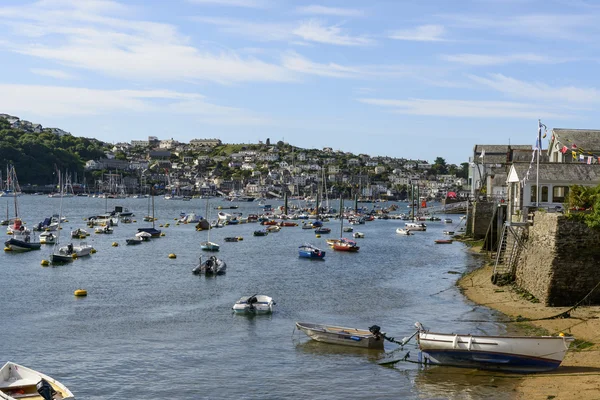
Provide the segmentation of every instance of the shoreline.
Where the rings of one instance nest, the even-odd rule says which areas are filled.
[[[600,306],[581,306],[570,312],[570,318],[561,318],[542,320],[538,319],[552,317],[567,311],[570,307],[547,307],[542,304],[531,301],[531,296],[516,290],[512,285],[500,286],[493,285],[490,278],[494,267],[487,261],[480,267],[462,276],[456,283],[465,297],[478,305],[493,309],[507,316],[507,320],[516,321],[508,324],[527,335],[557,335],[561,332],[575,336],[576,341],[571,346],[559,368],[552,372],[537,374],[522,375],[516,389],[516,398],[521,399],[569,399],[592,400],[600,398]],[[468,250],[480,255],[478,247],[470,247]],[[515,322],[521,318],[533,320],[525,322]]]

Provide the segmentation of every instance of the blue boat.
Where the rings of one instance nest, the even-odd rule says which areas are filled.
[[[311,244],[306,243],[300,246],[299,247],[299,257],[304,258],[319,259],[323,259],[325,256],[326,252],[322,250]]]

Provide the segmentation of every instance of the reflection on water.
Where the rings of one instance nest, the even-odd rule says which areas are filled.
[[[296,343],[296,350],[312,355],[329,357],[333,356],[338,357],[354,357],[363,358],[368,361],[372,362],[376,362],[382,358],[385,354],[385,351],[380,349],[370,349],[355,347],[332,344],[324,343],[313,340],[309,340],[307,341]]]

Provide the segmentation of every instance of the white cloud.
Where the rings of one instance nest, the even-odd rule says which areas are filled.
[[[393,39],[399,40],[414,41],[442,41],[447,40],[442,37],[445,32],[445,28],[440,25],[423,25],[417,27],[413,29],[403,30],[397,30],[390,33],[389,37]]]
[[[305,58],[294,52],[289,52],[282,57],[283,66],[288,69],[300,73],[339,78],[349,78],[358,77],[361,73],[358,69],[342,66],[334,63],[324,64],[315,63]]]
[[[363,36],[351,36],[343,34],[339,25],[326,26],[323,22],[317,19],[311,19],[301,23],[300,26],[294,29],[293,33],[305,40],[322,43],[349,46],[360,46],[374,44],[373,40],[370,39]]]
[[[349,17],[358,17],[363,15],[363,12],[361,10],[345,8],[339,8],[329,7],[318,5],[310,5],[308,6],[298,7],[297,11],[302,14],[328,15],[332,16]]]
[[[167,90],[104,90],[75,87],[8,84],[0,84],[0,109],[13,114],[29,114],[45,117],[63,117],[101,115],[117,113],[126,113],[130,114],[143,113],[186,114],[214,123],[227,125],[251,123],[256,124],[267,124],[268,120],[241,109],[217,105],[207,102],[205,97],[199,94],[178,92]]]
[[[538,82],[531,83],[522,81],[499,74],[490,74],[488,78],[478,76],[468,75],[473,81],[513,97],[539,100],[540,101],[554,101],[578,103],[596,103],[600,102],[600,92],[594,88],[580,88],[572,86],[554,87]]]
[[[46,76],[58,79],[66,80],[70,80],[75,78],[73,75],[61,70],[51,69],[50,69],[31,68],[30,71],[35,74],[39,75]]]
[[[56,62],[65,65],[130,80],[186,81],[190,82],[213,81],[225,84],[248,81],[291,81],[295,78],[283,67],[252,57],[243,57],[234,51],[202,49],[190,45],[188,38],[181,35],[174,26],[167,24],[114,18],[93,12],[88,8],[76,8],[69,2],[65,2],[64,8],[48,9],[37,4],[20,8],[0,8],[0,24],[4,23],[14,29],[12,39],[0,42],[0,46],[14,52]]]
[[[393,100],[389,99],[366,98],[361,98],[357,101],[368,104],[389,108],[394,112],[402,114],[426,116],[456,117],[473,118],[529,118],[533,119],[550,117],[555,118],[566,118],[567,116],[554,112],[546,106],[540,107],[524,103],[493,101],[440,100],[422,99]]]
[[[569,59],[557,57],[552,57],[531,53],[510,54],[502,55],[470,54],[466,53],[464,54],[442,55],[439,57],[443,60],[455,63],[476,66],[482,66],[501,65],[513,63],[546,64],[556,64],[570,61]]]
[[[268,6],[268,2],[264,0],[186,0],[189,2],[194,4],[205,5],[229,6],[251,8],[264,8]]]

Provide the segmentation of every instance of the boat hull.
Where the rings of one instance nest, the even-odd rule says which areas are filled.
[[[38,394],[36,386],[42,379],[49,383],[52,388],[57,392],[56,398],[66,400],[75,398],[73,394],[66,386],[52,378],[44,374],[23,366],[10,362],[8,362],[0,368],[0,399],[14,400],[20,398],[41,398]]]
[[[21,252],[34,250],[38,250],[42,247],[40,242],[28,242],[20,240],[13,238],[8,239],[10,240],[5,241],[5,246],[10,248],[12,250]]]
[[[297,322],[295,326],[313,340],[325,343],[356,347],[362,348],[384,350],[384,339],[381,337],[377,337],[367,330],[327,325]]]
[[[255,296],[248,296],[240,298],[232,307],[234,313],[239,314],[255,315],[260,314],[272,314],[275,303],[271,297],[263,295],[255,295]],[[247,301],[252,297],[256,297],[257,301],[251,304]]]
[[[568,337],[553,337],[549,336],[531,337],[472,336],[420,332],[418,336],[419,347],[427,361],[434,364],[462,367],[525,373],[551,371],[559,366],[568,350],[569,344],[573,339]]]

